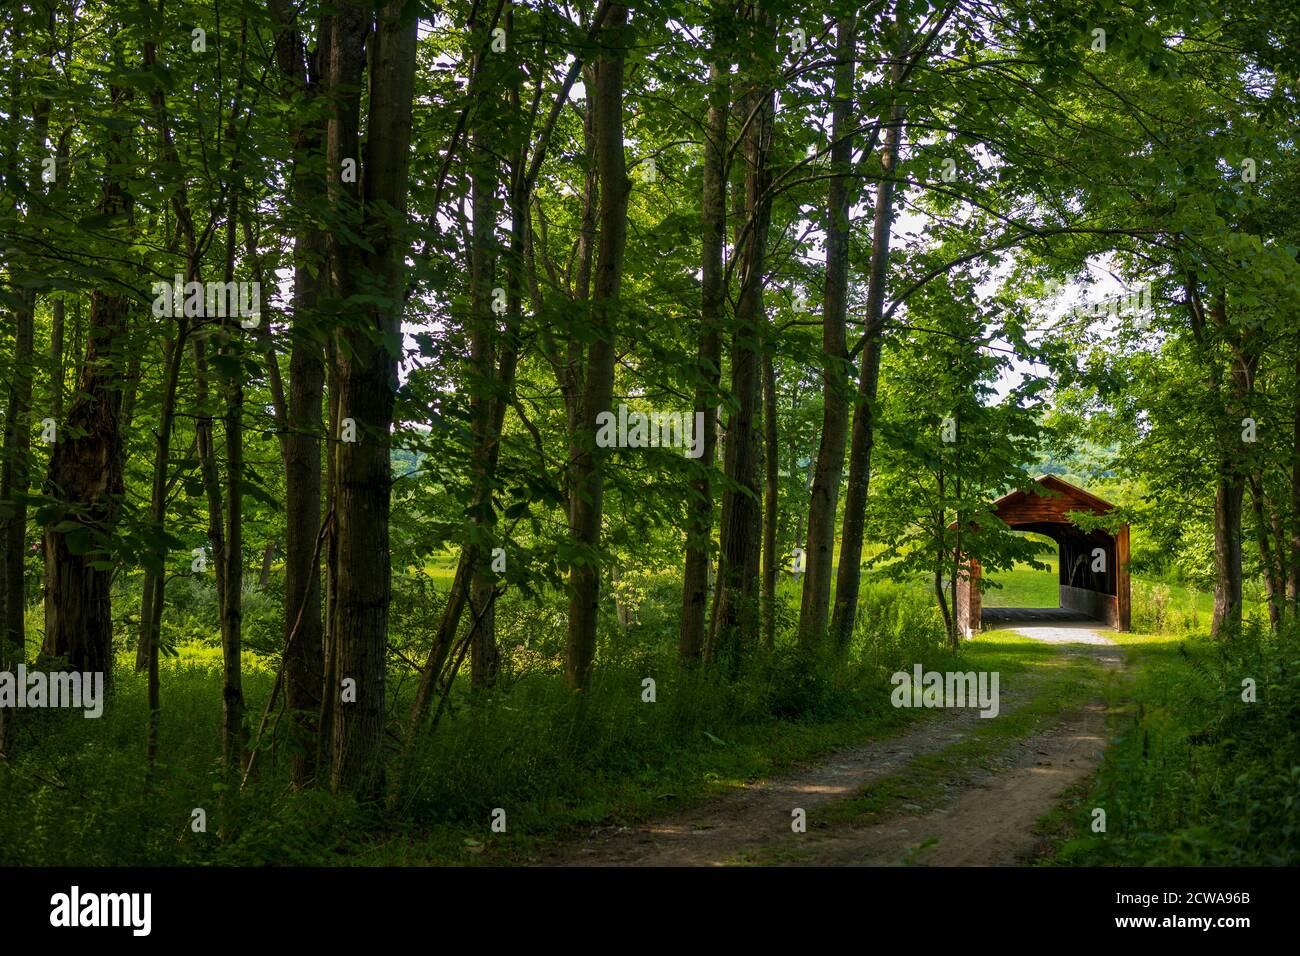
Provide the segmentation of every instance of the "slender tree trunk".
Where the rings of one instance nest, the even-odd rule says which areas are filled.
[[[166,344],[164,351],[164,376],[160,396],[160,407],[151,491],[150,518],[152,532],[158,539],[153,564],[146,565],[142,588],[139,635],[136,664],[137,672],[148,670],[160,638],[160,624],[163,606],[165,571],[167,549],[162,537],[164,531],[168,482],[167,476],[179,378],[188,331],[188,320],[182,316],[177,319],[176,331]]]
[[[27,512],[24,498],[29,489],[33,341],[35,296],[29,291],[23,291],[15,317],[15,344],[12,376],[4,425],[4,455],[0,475],[0,513],[7,514],[0,522],[0,540],[3,544],[3,561],[0,566],[0,672],[14,673],[26,656],[25,614],[27,602],[24,571],[27,552]],[[14,727],[19,711],[7,708],[0,711],[0,752],[11,754],[13,747]]]
[[[475,610],[489,608],[488,598],[493,588],[490,558],[495,539],[492,494],[497,436],[493,433],[498,330],[492,303],[497,264],[497,193],[502,171],[489,142],[495,134],[483,108],[475,111],[474,127],[469,135],[472,223],[470,258],[470,359],[469,378],[473,484],[471,496],[469,540],[472,544],[472,604]],[[471,678],[474,688],[489,687],[496,670],[494,612],[486,611],[493,616],[492,631],[485,631],[486,618],[482,619],[471,640]],[[486,23],[474,28],[475,44],[481,46],[486,33]],[[480,76],[487,67],[481,57],[476,59],[474,71]]]
[[[568,444],[568,464],[565,475],[569,520],[572,525],[577,494],[576,466],[583,453],[581,437],[586,352],[583,340],[571,336],[566,342],[565,365],[560,378],[561,389],[565,397]],[[598,164],[589,161],[584,182],[583,200],[580,214],[574,285],[574,297],[584,320],[591,322],[591,278],[596,255],[597,223],[600,201],[600,178]],[[584,155],[590,157],[596,154],[595,111],[589,102],[584,114]],[[587,89],[595,90],[595,68],[593,64],[584,68],[584,82]]]
[[[1222,462],[1215,496],[1214,523],[1216,578],[1212,624],[1212,634],[1219,637],[1240,626],[1242,617],[1242,562],[1241,523],[1244,486],[1231,464]]]
[[[325,375],[319,342],[312,338],[319,280],[311,271],[323,245],[318,234],[310,233],[295,242],[295,271],[294,314],[291,326],[290,381],[285,449],[286,467],[286,512],[284,558],[285,590],[284,636],[287,642],[296,622],[299,630],[286,650],[285,683],[286,704],[307,742],[317,730],[324,670],[320,563],[316,542],[321,522],[321,471],[322,397]],[[315,749],[309,744],[293,757],[291,775],[294,787],[305,787],[316,778]]]
[[[761,514],[758,473],[761,384],[761,349],[766,251],[771,209],[768,191],[771,180],[769,164],[774,96],[760,78],[774,49],[775,31],[768,15],[754,10],[750,23],[756,42],[746,114],[754,114],[745,133],[745,196],[746,222],[741,257],[740,285],[732,344],[732,393],[737,406],[728,421],[724,468],[730,486],[723,496],[717,595],[705,659],[724,663],[731,668],[738,666],[744,645],[758,638],[758,561]]]
[[[225,400],[224,428],[227,458],[225,548],[222,556],[225,584],[220,614],[223,651],[223,770],[228,775],[237,775],[243,766],[247,735],[243,723],[244,701],[242,686],[242,590],[244,565],[242,508],[243,492],[243,433],[242,416],[243,394],[241,372],[223,375],[223,389]],[[242,369],[237,319],[227,317],[222,326],[223,354],[235,369]],[[225,283],[233,283],[237,222],[235,211],[237,200],[232,199],[229,206],[226,239]]]
[[[275,538],[269,538],[263,548],[262,556],[258,578],[258,587],[264,591],[269,585],[273,570],[275,557],[277,550],[277,542]]]
[[[702,424],[702,435],[694,436],[702,450],[689,485],[693,504],[687,530],[687,545],[683,583],[683,604],[679,633],[678,651],[683,662],[698,661],[705,646],[713,513],[714,478],[717,437],[717,403],[721,361],[721,326],[725,301],[723,254],[726,221],[727,133],[730,94],[727,67],[716,62],[710,65],[710,82],[701,207],[702,263],[700,335],[694,399],[695,421]],[[715,23],[714,45],[719,45],[718,31],[722,29],[721,21]]]
[[[65,375],[63,366],[64,360],[64,331],[66,306],[63,297],[53,300],[52,310],[50,357],[51,391],[51,417],[58,426],[62,421],[64,399]]]
[[[471,687],[477,691],[491,687],[495,684],[500,662],[498,649],[495,642],[495,604],[493,594],[496,582],[492,572],[483,564],[473,583],[472,607],[478,623],[471,640]],[[486,630],[492,635],[491,639],[483,639],[479,633]]]
[[[1228,448],[1220,453],[1214,513],[1216,580],[1212,630],[1214,636],[1219,637],[1239,629],[1242,623],[1243,597],[1242,550],[1242,510],[1246,481],[1240,448]],[[1230,421],[1239,421],[1249,403],[1249,395],[1253,387],[1253,363],[1235,346],[1230,372],[1231,387]],[[1226,329],[1226,296],[1221,293],[1216,297],[1213,307],[1217,325]]]
[[[286,506],[284,553],[285,596],[283,628],[286,658],[284,670],[285,699],[304,744],[292,757],[291,778],[294,788],[303,788],[315,780],[319,745],[312,745],[327,696],[321,695],[325,676],[321,599],[321,575],[317,539],[321,522],[323,400],[325,376],[320,339],[319,299],[326,276],[319,266],[325,255],[324,235],[307,213],[315,198],[325,192],[325,181],[312,165],[324,145],[324,123],[313,119],[291,127],[294,163],[290,181],[295,206],[303,218],[294,230],[294,279],[290,333],[289,384],[282,448],[284,458]],[[280,29],[276,39],[277,61],[290,95],[317,101],[329,54],[331,18],[322,18],[315,48],[310,55],[293,11],[285,0],[273,0],[271,6]]]
[[[587,689],[595,652],[600,590],[600,536],[603,507],[603,450],[595,446],[596,415],[611,408],[614,378],[615,340],[627,230],[627,207],[631,184],[626,174],[623,140],[624,37],[629,8],[614,4],[607,15],[601,33],[601,52],[595,66],[595,84],[592,100],[595,159],[600,179],[599,241],[594,278],[591,317],[594,338],[588,348],[579,437],[581,451],[574,467],[575,497],[572,509],[571,536],[580,554],[570,573],[570,592],[565,677],[570,689]]]
[[[1285,583],[1279,566],[1274,560],[1271,543],[1272,523],[1266,513],[1267,509],[1262,477],[1257,471],[1249,476],[1252,508],[1261,563],[1263,569],[1271,630],[1275,632],[1280,628],[1285,606]]]
[[[213,413],[210,397],[210,376],[207,354],[208,343],[201,333],[196,333],[191,338],[195,369],[195,425],[200,475],[206,502],[208,538],[212,559],[209,565],[214,574],[218,609],[224,608],[226,587],[224,508],[219,468],[216,456],[213,433]]]
[[[771,651],[775,645],[776,590],[779,558],[777,551],[777,536],[779,513],[779,473],[776,382],[773,356],[765,348],[762,360],[764,469],[765,477],[764,483],[765,497],[763,515],[762,637],[764,646]]]
[[[29,479],[35,295],[27,290],[20,296],[21,304],[15,311],[15,347],[13,357],[13,374],[10,385],[4,427],[4,459],[0,474],[0,502],[8,513],[0,525],[0,539],[4,542],[3,591],[7,597],[4,607],[3,640],[13,661],[21,661],[24,657],[26,596],[24,568],[27,554],[27,510],[25,500],[29,487]]]
[[[1294,405],[1293,438],[1290,496],[1291,505],[1290,524],[1289,559],[1287,573],[1287,601],[1292,617],[1300,617],[1300,336],[1295,344],[1294,389],[1293,401]]]
[[[861,567],[874,438],[874,412],[883,344],[883,304],[887,279],[894,190],[893,179],[902,137],[903,110],[897,102],[892,109],[882,157],[882,177],[877,189],[864,335],[857,401],[852,422],[849,469],[831,631],[836,647],[842,650],[848,647],[855,626],[861,580]],[[892,70],[896,82],[901,69],[896,63]]]
[[[132,348],[124,381],[120,415],[120,430],[123,435],[127,435],[131,433],[134,422],[134,417],[142,376],[143,345],[139,348]]]
[[[565,401],[566,431],[568,443],[564,483],[569,524],[572,528],[577,487],[576,466],[582,454],[581,435],[583,390],[585,383],[585,345],[579,337],[572,336],[567,339],[562,360],[557,353],[554,357],[557,381]],[[575,308],[583,321],[589,322],[591,313],[591,278],[595,256],[600,190],[598,164],[588,163],[585,177],[579,222],[572,291]],[[589,103],[583,115],[583,151],[586,156],[595,156],[594,112]],[[583,69],[584,84],[589,91],[595,88],[595,65],[586,65]]]
[[[962,552],[963,513],[961,508],[962,492],[961,430],[960,415],[956,415],[956,440],[953,450],[956,461],[954,469],[955,496],[954,507],[955,523],[950,582],[951,606],[951,615],[949,623],[950,646],[955,654],[959,649],[961,636],[958,619],[957,602]]]
[[[161,722],[161,700],[159,662],[162,614],[164,607],[167,548],[165,528],[170,452],[180,372],[191,324],[183,314],[176,318],[176,331],[164,348],[164,367],[149,514],[154,553],[143,577],[136,669],[147,671],[149,717],[146,740],[146,787],[152,786]],[[200,266],[210,231],[201,238],[197,235],[186,189],[182,186],[171,198],[179,233],[186,241],[186,282],[200,281]],[[179,168],[179,158],[173,142],[163,85],[156,86],[150,93],[162,156]],[[122,429],[129,432],[140,381],[140,350],[131,355],[128,394],[123,398]],[[156,63],[156,43],[146,40],[143,51],[145,69],[153,69]],[[201,448],[202,432],[196,428],[195,448]],[[209,472],[204,472],[205,489],[211,489]]]
[[[0,474],[0,512],[8,512],[0,523],[0,539],[3,543],[4,557],[0,565],[3,618],[0,622],[0,666],[25,660],[25,617],[27,604],[25,569],[28,547],[27,508],[25,499],[30,489],[30,444],[32,428],[32,397],[35,365],[34,338],[36,295],[31,289],[21,289],[15,314],[13,369],[4,424],[4,454]],[[36,196],[44,192],[41,183],[42,162],[46,153],[50,106],[49,98],[40,98],[33,105],[30,163],[27,172],[27,189]],[[41,212],[30,204],[26,216],[30,225],[39,220]],[[39,68],[44,72],[48,69],[48,58]],[[20,118],[11,113],[9,122],[17,122]],[[22,81],[15,78],[13,82],[17,88]],[[48,56],[53,58],[54,50],[51,46]]]
[[[953,633],[955,625],[954,615],[950,610],[944,588],[943,572],[944,564],[942,559],[935,569],[933,576],[933,588],[941,613],[945,634],[951,647]]]
[[[66,377],[64,369],[65,353],[64,340],[66,309],[64,296],[60,295],[52,303],[50,357],[50,391],[51,395],[50,416],[59,428],[62,424]],[[56,192],[62,190],[69,178],[68,163],[71,127],[65,127],[59,138],[57,149],[57,173],[55,186]]]
[[[69,353],[74,364],[71,377],[74,390],[81,377],[84,367],[85,352],[84,341],[83,303],[81,297],[77,297],[74,302],[72,327],[73,331],[72,347]]]
[[[525,171],[529,161],[527,151],[521,144],[512,157],[509,194],[511,236],[506,265],[506,323],[497,367],[484,363],[485,342],[471,342],[471,373],[490,386],[484,419],[474,419],[482,427],[474,446],[475,482],[471,497],[471,512],[494,519],[492,496],[505,414],[512,401],[522,316],[524,262],[529,231],[529,205],[532,187]],[[401,770],[404,774],[409,750],[427,715],[452,648],[464,608],[468,602],[477,618],[471,634],[471,668],[476,688],[494,684],[499,667],[499,652],[495,637],[495,573],[491,569],[491,546],[496,540],[484,541],[472,525],[462,547],[446,606],[424,667],[408,723],[407,742]],[[471,239],[471,326],[482,330],[495,329],[490,306],[491,254],[495,244],[483,236]],[[477,227],[487,233],[496,216],[490,204],[493,175],[499,175],[499,167],[490,158],[483,142],[471,142],[471,166],[478,183],[472,201],[484,204],[474,216]],[[571,378],[562,370],[558,376],[565,401],[571,436],[575,413]],[[536,145],[531,163],[537,168],[546,149],[545,139]],[[521,116],[517,92],[512,92],[510,100],[513,115]],[[479,90],[492,90],[492,82],[477,84]],[[481,262],[474,258],[477,250],[488,258]],[[494,172],[483,177],[486,165]],[[476,127],[473,137],[485,135]]]
[[[335,628],[338,589],[337,582],[338,556],[336,523],[330,520],[326,541],[326,558],[324,580],[325,591],[324,600],[322,654],[322,685],[319,693],[320,705],[317,727],[317,749],[315,762],[319,779],[328,772],[331,759],[334,715],[341,685],[337,667]],[[329,439],[325,452],[325,505],[327,517],[336,514],[337,492],[337,454],[340,433],[338,359],[337,335],[331,335],[326,344],[326,381]]]
[[[853,138],[849,135],[854,123],[853,92],[857,29],[856,15],[848,14],[838,21],[830,157],[832,169],[839,174],[828,182],[826,241],[826,269],[823,306],[823,410],[821,434],[808,513],[805,578],[802,591],[798,638],[801,648],[813,648],[821,643],[828,621],[837,513],[849,419],[848,410],[851,391],[846,340],[851,199],[854,185],[851,178]]]

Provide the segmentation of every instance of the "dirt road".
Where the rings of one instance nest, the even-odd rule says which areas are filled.
[[[1071,712],[1042,730],[1012,742],[976,773],[957,773],[939,784],[943,805],[926,810],[912,803],[895,807],[878,822],[863,825],[822,822],[818,811],[854,796],[875,781],[906,772],[910,762],[923,755],[938,753],[966,739],[981,721],[974,709],[940,711],[901,734],[838,752],[822,762],[752,784],[678,814],[639,826],[598,831],[576,846],[565,847],[541,862],[552,865],[657,866],[723,865],[750,862],[796,865],[1003,865],[1028,861],[1035,849],[1034,823],[1057,806],[1068,789],[1095,771],[1106,742],[1106,709],[1098,700]],[[1045,625],[1016,625],[1016,632],[1032,639],[1060,645],[1062,654],[1090,656],[1105,668],[1122,667],[1121,649],[1092,625],[1056,622]],[[1002,691],[1002,714],[1010,713],[1023,703],[1023,695]],[[805,833],[792,832],[792,809],[804,809],[809,824]]]

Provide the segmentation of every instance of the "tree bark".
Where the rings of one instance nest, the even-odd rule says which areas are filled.
[[[1216,580],[1211,631],[1214,636],[1221,637],[1240,626],[1242,618],[1242,567],[1241,522],[1244,486],[1231,464],[1221,463],[1215,498],[1214,525]]]
[[[64,330],[66,306],[62,296],[53,301],[52,312],[50,356],[51,392],[51,417],[57,425],[61,423],[63,413],[65,378],[63,366],[64,358]]]
[[[1294,390],[1293,401],[1294,405],[1293,442],[1290,481],[1291,501],[1289,556],[1287,576],[1287,602],[1292,616],[1300,616],[1300,336],[1294,346],[1296,348],[1293,385]]]
[[[798,641],[801,648],[810,649],[820,646],[827,625],[838,503],[844,464],[850,390],[846,330],[849,266],[850,213],[853,181],[851,177],[853,145],[853,82],[856,59],[857,16],[849,13],[838,21],[830,157],[832,171],[838,173],[828,183],[826,234],[826,267],[823,304],[823,420],[808,514],[805,577],[802,589]]]
[[[765,348],[762,360],[764,474],[765,496],[763,514],[762,641],[768,651],[775,647],[775,631],[776,593],[779,559],[777,551],[777,538],[779,511],[779,474],[777,414],[778,410],[774,361],[769,349]]]
[[[1240,447],[1226,447],[1220,451],[1214,513],[1216,583],[1211,631],[1214,636],[1220,637],[1240,630],[1243,609],[1242,536],[1242,512],[1246,480]],[[1253,388],[1255,362],[1245,354],[1239,343],[1235,343],[1229,371],[1230,387],[1229,422],[1239,422],[1249,406],[1249,396]],[[1218,293],[1211,308],[1215,323],[1220,329],[1227,330],[1227,303],[1225,294]]]
[[[688,663],[699,660],[705,646],[713,514],[713,496],[717,434],[717,404],[721,362],[721,326],[725,303],[725,279],[723,261],[726,222],[727,132],[730,102],[729,67],[720,61],[710,64],[709,108],[707,118],[701,205],[701,242],[702,246],[700,328],[694,399],[695,421],[702,424],[703,435],[695,437],[702,449],[689,485],[693,505],[687,529],[687,544],[683,582],[683,602],[678,645],[680,659]],[[716,10],[713,43],[716,49],[721,45],[719,34],[725,26]]]
[[[225,548],[222,556],[225,586],[220,612],[223,653],[223,770],[228,777],[238,774],[243,765],[247,739],[243,723],[244,701],[242,686],[242,590],[244,565],[242,508],[243,484],[242,363],[239,359],[238,320],[228,316],[222,324],[223,353],[237,370],[223,375],[223,389],[225,401],[224,428],[227,458]],[[224,282],[231,283],[234,277],[238,200],[232,197],[228,207]]]
[[[266,589],[269,585],[272,574],[277,547],[277,542],[275,538],[269,538],[263,546],[262,556],[258,578],[258,589]]]
[[[319,300],[326,273],[318,267],[325,255],[325,237],[306,212],[316,196],[325,192],[325,181],[311,166],[324,144],[323,122],[315,120],[292,126],[293,165],[291,187],[295,205],[303,219],[295,228],[293,258],[294,278],[290,332],[289,387],[282,447],[285,469],[284,616],[285,660],[285,700],[305,744],[292,757],[291,780],[296,789],[309,785],[316,778],[316,748],[310,744],[318,731],[324,676],[324,640],[321,606],[321,577],[317,539],[321,518],[322,399],[326,380],[319,334]],[[271,4],[279,26],[276,41],[277,61],[289,92],[313,101],[318,98],[330,47],[328,17],[322,21],[314,53],[309,56],[302,32],[294,24],[294,13],[283,0]],[[295,624],[299,630],[289,643]]]
[[[25,564],[27,553],[27,508],[25,498],[29,491],[30,447],[32,416],[34,320],[36,296],[26,289],[20,296],[20,305],[15,311],[15,341],[13,367],[4,426],[4,456],[0,476],[0,513],[6,514],[0,525],[0,541],[4,541],[3,577],[4,609],[2,642],[8,649],[8,656],[15,661],[23,660],[25,652],[25,613],[26,609]],[[9,659],[0,650],[0,662]]]
[[[836,647],[841,650],[847,648],[855,626],[861,579],[861,564],[874,439],[874,413],[883,343],[883,302],[887,279],[894,190],[893,179],[902,137],[903,109],[896,102],[891,109],[891,121],[886,135],[882,160],[882,178],[878,186],[873,222],[873,241],[864,329],[865,343],[862,354],[857,400],[852,422],[849,469],[831,631]],[[902,68],[896,63],[891,70],[896,81]]]
[[[742,244],[740,282],[732,344],[731,391],[737,406],[728,420],[724,467],[729,486],[723,495],[717,594],[705,660],[724,663],[730,668],[738,667],[743,647],[758,638],[758,560],[761,513],[758,478],[763,300],[767,242],[771,211],[769,164],[774,96],[761,77],[775,44],[775,31],[768,15],[754,10],[749,21],[756,43],[748,81],[751,91],[745,98],[750,121],[745,133],[745,195],[746,225]]]
[[[77,671],[103,672],[106,686],[112,683],[112,648],[111,569],[96,567],[115,528],[124,484],[119,418],[123,381],[122,362],[127,327],[128,299],[110,285],[92,291],[85,360],[63,432],[51,455],[45,491],[57,506],[44,531],[47,568],[44,653],[66,659],[68,666]],[[106,216],[125,217],[131,201],[118,177],[128,162],[128,149],[123,134],[115,130],[108,134],[104,192],[98,210]],[[114,112],[119,112],[126,94],[116,87],[110,92]]]
[[[156,555],[157,567],[147,565],[143,577],[139,633],[136,664],[137,673],[149,669],[151,660],[156,654],[163,606],[165,571],[167,553],[161,537],[165,529],[167,476],[179,378],[188,332],[188,321],[183,316],[178,318],[176,331],[166,344],[164,351],[164,376],[160,396],[160,407],[151,490],[150,519],[152,530],[159,537]]]
[[[1249,486],[1257,541],[1264,578],[1271,630],[1275,632],[1280,628],[1285,606],[1285,581],[1282,569],[1274,560],[1271,541],[1272,522],[1267,512],[1271,511],[1266,502],[1262,476],[1257,472],[1249,476]]]
[[[327,166],[333,211],[345,221],[356,222],[373,252],[334,235],[330,260],[332,289],[343,303],[356,294],[378,295],[387,301],[382,306],[367,302],[341,331],[339,362],[339,416],[355,423],[357,441],[341,441],[337,447],[336,532],[337,588],[333,638],[337,677],[352,681],[355,697],[341,697],[332,719],[331,788],[369,795],[383,787],[381,753],[385,716],[385,668],[391,581],[388,522],[391,496],[390,429],[392,425],[402,309],[405,299],[405,219],[418,20],[404,14],[406,3],[390,0],[379,9],[370,57],[369,110],[364,163],[358,163],[360,183],[344,183],[340,175],[345,158],[359,159],[359,98],[370,17],[361,8],[342,6],[333,24],[329,86],[336,103],[327,128]]]
[[[30,488],[30,446],[32,426],[32,399],[35,364],[34,357],[35,291],[24,288],[18,293],[19,304],[15,312],[13,367],[4,426],[4,454],[0,472],[0,539],[4,544],[4,555],[0,570],[0,606],[3,610],[0,640],[0,667],[25,660],[25,619],[26,607],[25,566],[28,550],[26,497]],[[31,118],[31,150],[26,183],[29,192],[38,196],[44,191],[41,178],[42,162],[45,155],[51,104],[47,96],[33,102]],[[37,228],[41,211],[28,203],[26,218],[30,227]],[[23,71],[20,67],[13,77],[14,92],[23,92]],[[49,62],[55,52],[51,42],[47,59],[35,69],[47,73]],[[17,154],[17,150],[10,163],[12,172],[17,173]],[[11,113],[10,123],[21,119]]]
[[[497,264],[497,193],[502,171],[490,145],[497,117],[482,103],[473,112],[469,146],[472,223],[470,254],[469,377],[472,486],[468,540],[471,545],[472,604],[475,609],[488,608],[488,598],[493,588],[489,559],[495,539],[492,493],[497,443],[493,428],[496,393],[496,347],[498,331],[492,303]],[[471,682],[476,689],[487,686],[494,680],[496,667],[494,613],[488,610],[491,620],[482,617],[471,641]],[[486,24],[471,25],[475,44],[481,48],[487,35]],[[480,76],[487,68],[484,56],[475,57],[474,73]]]
[[[600,32],[601,53],[595,65],[595,83],[592,100],[595,158],[600,178],[599,241],[593,285],[591,320],[594,338],[588,348],[579,437],[581,449],[574,466],[574,495],[570,534],[580,554],[570,572],[570,591],[565,676],[569,688],[582,691],[588,687],[594,658],[600,594],[600,536],[603,507],[603,450],[596,447],[596,415],[611,408],[614,376],[616,327],[627,233],[627,207],[631,184],[626,174],[623,140],[624,37],[628,15],[627,6],[613,5]]]
[[[201,333],[196,332],[191,338],[195,369],[195,427],[200,476],[206,503],[208,538],[212,557],[211,566],[214,575],[218,609],[224,608],[226,587],[224,507],[219,467],[216,456],[213,433],[214,419],[210,393],[210,375],[208,363],[208,343]]]

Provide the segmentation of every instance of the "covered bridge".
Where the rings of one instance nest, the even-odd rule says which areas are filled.
[[[1013,491],[992,503],[998,517],[1014,530],[1037,533],[1053,539],[1058,545],[1059,606],[1089,616],[1123,632],[1130,629],[1129,525],[1114,525],[1112,530],[1083,531],[1067,515],[1072,512],[1105,515],[1115,510],[1113,505],[1053,475],[1036,478],[1037,489]],[[969,558],[969,577],[963,575],[958,583],[957,607],[958,625],[966,636],[981,629],[983,610],[978,584],[982,572],[977,556]]]

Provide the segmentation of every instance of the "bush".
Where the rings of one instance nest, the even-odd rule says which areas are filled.
[[[1251,623],[1238,635],[1215,643],[1201,637],[1140,652],[1147,662],[1133,690],[1137,710],[1108,751],[1098,785],[1086,805],[1107,810],[1108,833],[1091,834],[1089,817],[1077,820],[1078,831],[1088,835],[1063,847],[1062,863],[1141,865],[1294,865],[1300,858],[1300,630],[1293,626],[1276,636]],[[1256,681],[1256,702],[1243,701],[1243,679]]]

